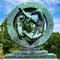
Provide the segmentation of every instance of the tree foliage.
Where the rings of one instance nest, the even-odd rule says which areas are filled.
[[[12,40],[9,35],[7,31],[7,17],[4,22],[3,22],[1,26],[0,37],[0,43],[4,44],[3,45],[4,54],[9,53],[13,51],[15,48],[17,50],[23,48],[14,42]]]
[[[19,50],[23,48],[14,42],[12,40],[9,35],[7,31],[7,17],[4,22],[3,22],[1,26],[2,30],[1,32],[0,30],[0,43],[4,44],[3,45],[4,54],[10,53],[14,51],[15,50]],[[60,33],[56,32],[57,33],[53,33],[50,38],[49,38],[47,42],[45,42],[42,46],[41,44],[40,49],[44,49],[49,51],[47,52],[54,53],[56,54],[59,59],[60,57]],[[3,28],[4,28],[4,29],[3,30]]]

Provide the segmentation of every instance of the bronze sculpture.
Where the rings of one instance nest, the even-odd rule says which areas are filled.
[[[36,55],[36,58],[45,58],[49,57],[47,58],[51,57],[56,58],[56,55],[55,54],[51,54],[51,55],[45,50],[40,51],[38,47],[39,46],[41,45],[48,40],[48,39],[52,33],[53,31],[53,21],[52,17],[47,9],[48,8],[46,8],[42,5],[38,3],[32,2],[28,2],[21,4],[18,6],[9,14],[7,24],[7,29],[9,34],[13,41],[20,45],[24,47],[24,49],[20,51],[18,51],[12,52],[14,53],[10,55],[17,58],[19,57],[22,58],[24,57],[25,58],[31,57],[29,58],[35,58]],[[33,41],[35,42],[31,43],[29,42],[28,44],[28,41],[22,39],[21,37],[25,37],[29,38],[31,42]],[[28,25],[29,26],[30,24],[30,27],[25,26]],[[36,18],[32,17],[34,16],[38,18]],[[16,24],[16,28],[15,25],[14,24]],[[6,58],[8,56],[7,54]],[[19,53],[21,54],[18,54]],[[15,55],[16,54],[18,55]]]

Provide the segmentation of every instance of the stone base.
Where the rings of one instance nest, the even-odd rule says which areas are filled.
[[[25,49],[23,49],[20,51],[15,51],[11,54],[9,54],[5,55],[5,58],[40,58],[45,59],[49,59],[54,58],[52,59],[56,58],[56,55],[52,53],[48,53],[48,51],[46,50],[41,50],[37,48],[31,49],[23,48]]]

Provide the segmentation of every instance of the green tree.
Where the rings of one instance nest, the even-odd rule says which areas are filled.
[[[60,50],[60,33],[56,32],[58,33],[53,33],[50,38],[49,38],[47,42],[45,42],[45,45],[44,43],[41,47],[40,45],[41,49],[45,49],[48,50],[49,53],[55,53],[57,56],[57,58],[60,58],[60,52],[59,54]]]
[[[12,52],[15,48],[16,49],[18,50],[18,48],[21,49],[21,46],[18,45],[14,42],[12,40],[9,35],[7,31],[7,17],[2,24],[1,27],[2,30],[0,34],[0,43],[4,44],[3,45],[4,54]],[[13,48],[14,48],[14,49],[13,50]]]
[[[4,44],[3,45],[4,54],[13,52],[15,50],[19,50],[23,48],[14,42],[13,41],[10,37],[7,31],[7,17],[2,24],[1,26],[2,30],[1,32],[0,30],[0,43]],[[57,33],[53,33],[50,38],[49,38],[47,42],[45,42],[42,46],[41,44],[40,49],[44,49],[49,51],[47,52],[54,53],[56,54],[59,59],[60,57],[60,33],[56,32]],[[23,39],[30,40],[27,38],[21,38]],[[26,27],[29,26],[28,24]],[[4,28],[4,29],[3,30],[3,28]]]

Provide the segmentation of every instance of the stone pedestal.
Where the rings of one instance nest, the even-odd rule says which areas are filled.
[[[48,53],[48,51],[46,50],[41,50],[37,48],[29,49],[25,48],[20,51],[15,51],[11,54],[9,54],[5,55],[5,58],[38,58],[47,59],[56,58],[56,55],[52,53]]]

